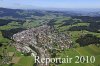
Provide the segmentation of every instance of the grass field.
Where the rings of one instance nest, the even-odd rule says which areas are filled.
[[[20,60],[18,62],[18,63],[10,65],[6,64],[6,65],[5,64],[1,66],[4,66],[33,66],[34,62],[33,57],[29,56],[25,57],[26,56],[24,56],[20,57]],[[16,60],[15,59],[15,61],[16,61]]]
[[[67,50],[62,52],[61,54],[60,52],[60,57],[64,57],[68,56],[72,58],[73,58],[71,65],[70,63],[62,64],[58,65],[61,66],[96,66],[100,65],[100,61],[99,63],[100,59],[99,60],[100,56],[100,50],[99,52],[100,49],[100,48],[99,48],[94,45],[89,45],[89,46],[77,48],[75,50],[74,48],[72,49]],[[76,60],[78,60],[74,57],[77,56],[89,56],[89,57],[91,56],[95,56],[96,60],[95,63],[91,64],[93,63],[75,63]]]
[[[76,51],[80,53],[80,55],[89,56],[95,56],[96,60],[94,64],[94,66],[96,66],[100,65],[100,58],[99,60],[100,56],[100,46],[99,48],[94,45],[89,45],[89,46],[77,48]]]
[[[20,57],[20,59],[18,63],[13,65],[14,66],[33,66],[34,62],[33,60],[34,58],[30,56],[25,57],[27,56],[24,56]]]
[[[80,54],[76,51],[77,50],[71,49],[66,51],[62,53],[61,52],[61,57],[65,57],[68,56],[72,58],[73,58],[71,63],[60,64],[59,66],[91,66],[91,64],[79,63],[75,63],[76,59],[77,60],[75,57],[76,56],[80,56]]]

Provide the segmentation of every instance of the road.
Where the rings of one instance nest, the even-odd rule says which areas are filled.
[[[44,49],[34,45],[35,46],[30,47],[38,54],[36,55],[39,56],[40,60],[42,58],[50,58],[50,56],[47,50]],[[36,63],[35,66],[49,66],[49,62],[48,64],[44,63]],[[33,48],[34,48],[35,49],[33,49]]]

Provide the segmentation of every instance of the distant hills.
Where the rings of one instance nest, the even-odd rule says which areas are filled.
[[[57,12],[56,8],[55,10],[41,10],[31,9],[27,10],[17,9],[3,8],[0,8],[0,18],[6,18],[4,17],[9,18],[19,18],[19,19],[28,17],[39,16],[52,15],[56,15],[56,16],[60,15],[67,16],[92,16],[92,17],[96,16],[100,16],[100,11],[98,10],[92,10],[94,11],[88,10],[76,10],[74,9],[70,10],[72,9],[66,10],[61,10],[63,11],[59,10]]]
[[[0,17],[9,17],[7,16],[14,18],[21,18],[30,17],[31,15],[38,16],[44,16],[44,14],[38,11],[33,10],[35,11],[27,10],[15,9],[4,8],[0,8]]]

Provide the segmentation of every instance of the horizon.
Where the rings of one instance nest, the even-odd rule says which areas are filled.
[[[85,0],[26,0],[28,1],[22,0],[17,1],[19,0],[11,0],[13,1],[9,0],[0,0],[0,7],[4,8],[19,9],[99,9],[100,7],[100,0],[87,0],[89,1]]]

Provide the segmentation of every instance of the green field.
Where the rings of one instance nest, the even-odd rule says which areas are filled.
[[[29,56],[25,57],[27,56],[23,56],[21,57],[20,58],[20,59],[17,64],[12,65],[15,66],[33,66],[34,63],[33,58],[34,57]]]
[[[100,62],[99,56],[100,58],[100,50],[99,52],[100,49],[100,48],[99,48],[94,45],[89,45],[89,46],[77,48],[75,50],[74,48],[72,49],[67,50],[62,52],[61,54],[60,52],[60,57],[64,57],[68,56],[72,58],[73,58],[72,63],[61,64],[58,66],[96,66],[100,65],[99,60]],[[93,63],[75,63],[76,60],[78,60],[74,57],[76,56],[90,56],[88,57],[93,56],[95,56],[95,61],[96,59],[95,63],[91,64]]]

